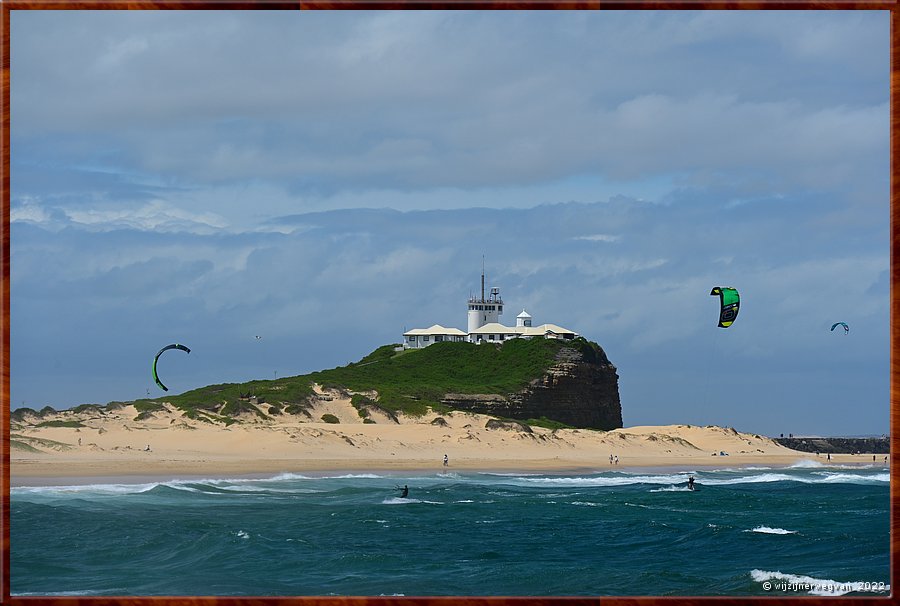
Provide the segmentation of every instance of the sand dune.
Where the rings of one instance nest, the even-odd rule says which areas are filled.
[[[340,469],[441,469],[444,454],[448,454],[451,469],[510,469],[525,470],[610,469],[609,456],[618,457],[620,467],[673,465],[687,468],[703,466],[788,465],[817,455],[789,450],[762,436],[715,426],[676,425],[631,427],[606,432],[581,429],[510,428],[488,429],[489,416],[459,412],[414,418],[401,415],[395,420],[377,411],[369,416],[375,423],[365,423],[346,397],[338,393],[316,390],[322,396],[310,411],[310,417],[278,415],[266,420],[249,414],[230,426],[185,418],[173,407],[138,421],[133,405],[110,411],[62,412],[11,424],[12,485],[34,483],[41,479],[107,476],[147,476],[222,475]],[[872,463],[866,456],[833,455],[833,462]],[[340,423],[322,422],[325,414],[336,416]],[[71,423],[82,426],[47,426]]]

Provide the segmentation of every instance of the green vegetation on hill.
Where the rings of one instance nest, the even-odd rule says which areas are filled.
[[[165,409],[162,403],[167,401],[193,419],[231,424],[237,415],[248,414],[261,418],[279,414],[308,414],[309,400],[315,395],[311,384],[318,383],[324,387],[356,391],[377,391],[379,398],[374,402],[360,395],[351,401],[365,417],[364,405],[373,405],[382,410],[420,415],[431,409],[443,413],[450,410],[439,402],[448,393],[487,394],[509,394],[520,390],[539,377],[553,364],[561,348],[569,348],[579,350],[586,361],[606,363],[604,351],[595,343],[580,338],[568,341],[548,339],[518,339],[507,341],[502,345],[486,343],[479,345],[466,342],[441,342],[420,350],[395,351],[396,345],[386,345],[378,348],[358,361],[344,366],[297,376],[266,380],[210,385],[179,394],[153,399],[140,399],[132,403],[144,417]],[[110,403],[110,410],[122,407],[123,402]]]
[[[421,350],[394,351],[394,345],[380,347],[357,363],[307,375],[310,380],[329,388],[343,388],[358,391],[375,389],[379,392],[378,404],[383,408],[415,415],[424,414],[429,407],[445,411],[440,402],[445,393],[467,393],[506,394],[520,390],[552,365],[563,342],[546,339],[515,339],[500,345],[486,344],[478,345],[466,342],[451,342],[437,343]]]

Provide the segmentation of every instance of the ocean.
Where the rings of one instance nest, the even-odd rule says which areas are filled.
[[[536,596],[681,595],[718,596],[889,595],[889,473],[886,466],[827,466],[811,461],[788,468],[608,470],[591,473],[486,473],[468,472],[288,473],[261,478],[201,479],[43,487],[14,487],[11,491],[11,593],[17,595],[394,596]],[[690,473],[696,477],[697,490],[689,491],[685,484]],[[409,486],[408,498],[399,497],[403,485]]]

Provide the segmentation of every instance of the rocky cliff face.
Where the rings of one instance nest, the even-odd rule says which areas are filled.
[[[558,352],[555,364],[541,377],[521,391],[506,396],[482,394],[446,394],[441,402],[455,409],[515,419],[535,419],[543,417],[577,427],[611,430],[623,426],[616,368],[608,359],[602,349],[594,350],[583,350],[565,347]]]

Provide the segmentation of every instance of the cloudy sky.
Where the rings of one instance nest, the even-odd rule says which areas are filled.
[[[11,17],[11,394],[13,407],[69,406],[162,395],[150,376],[151,357],[166,343],[186,343],[193,353],[170,352],[159,368],[173,394],[212,383],[291,375],[345,364],[386,343],[399,342],[404,329],[440,324],[466,328],[466,297],[478,289],[483,254],[489,286],[501,287],[507,325],[525,307],[537,323],[559,323],[601,344],[618,369],[625,425],[682,423],[730,425],[751,432],[838,435],[886,433],[889,408],[889,13],[885,11],[761,12],[325,12],[13,11]],[[718,302],[708,291],[716,285],[737,287],[743,299],[738,321],[728,330],[716,328]],[[828,330],[838,320],[850,324],[849,336]]]

